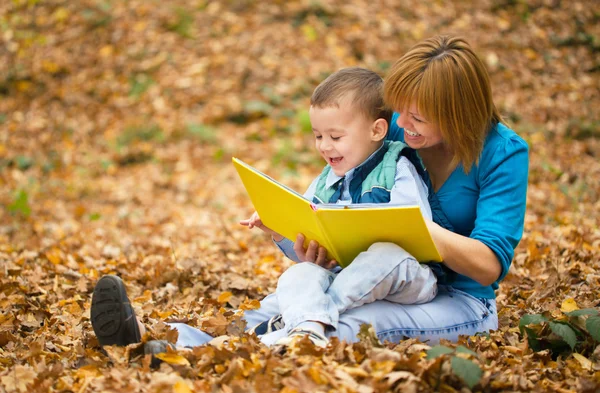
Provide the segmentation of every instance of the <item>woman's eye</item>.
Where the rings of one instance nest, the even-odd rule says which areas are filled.
[[[415,121],[419,123],[423,123],[423,121],[413,116],[412,116]]]

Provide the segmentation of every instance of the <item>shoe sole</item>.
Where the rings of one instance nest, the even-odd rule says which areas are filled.
[[[142,341],[135,314],[131,305],[123,282],[119,277],[112,275],[106,275],[101,278],[96,285],[93,292],[90,316],[93,329],[101,346],[112,345],[124,346]]]

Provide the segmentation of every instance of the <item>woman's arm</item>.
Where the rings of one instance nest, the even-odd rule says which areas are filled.
[[[443,228],[439,225],[431,221],[426,220],[427,225],[436,246],[441,255],[444,262],[451,270],[471,278],[484,286],[490,285],[498,279],[502,270],[501,265],[493,251],[483,243],[481,241],[457,234]]]
[[[476,207],[476,218],[473,229],[468,237],[449,231],[429,221],[428,227],[446,265],[457,273],[467,276],[485,286],[498,282],[507,274],[514,254],[514,250],[522,236],[526,205],[526,197],[528,173],[528,148],[526,143],[514,133],[500,137],[499,133],[496,139],[484,150],[477,171],[477,180],[479,187],[479,195]],[[502,124],[497,127],[505,128]]]

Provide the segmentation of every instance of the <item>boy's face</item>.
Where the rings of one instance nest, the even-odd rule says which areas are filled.
[[[339,108],[332,106],[323,108],[311,106],[309,113],[317,150],[330,166],[337,176],[344,176],[346,172],[362,163],[375,151],[381,146],[382,137],[377,137],[374,131],[375,123],[353,107],[346,98],[340,101]]]

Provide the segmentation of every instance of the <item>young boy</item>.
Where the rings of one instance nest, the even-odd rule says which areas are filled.
[[[315,139],[316,148],[327,163],[321,174],[310,185],[304,196],[316,203],[385,203],[420,206],[423,216],[431,220],[431,211],[427,198],[428,192],[416,169],[407,156],[411,153],[402,142],[385,141],[391,114],[385,107],[382,96],[383,80],[374,72],[360,68],[345,68],[329,76],[315,90],[311,98],[310,118]],[[436,277],[430,268],[420,264],[406,252],[403,258],[391,258],[391,249],[400,247],[390,243],[375,243],[364,254],[369,258],[361,258],[343,269],[326,269],[320,266],[335,267],[335,260],[325,263],[298,263],[283,273],[279,280],[276,293],[281,315],[264,322],[254,331],[258,334],[271,332],[261,338],[265,344],[288,344],[294,337],[307,335],[316,345],[326,346],[328,341],[325,335],[326,329],[337,329],[339,314],[355,307],[381,299],[404,304],[426,303],[437,295]],[[258,215],[254,213],[251,218],[239,222],[250,228],[257,227],[272,235],[274,241],[287,257],[297,262],[301,262],[293,249],[294,243],[263,225]],[[323,261],[327,251],[319,247],[317,259]],[[272,332],[284,326],[282,332]]]

